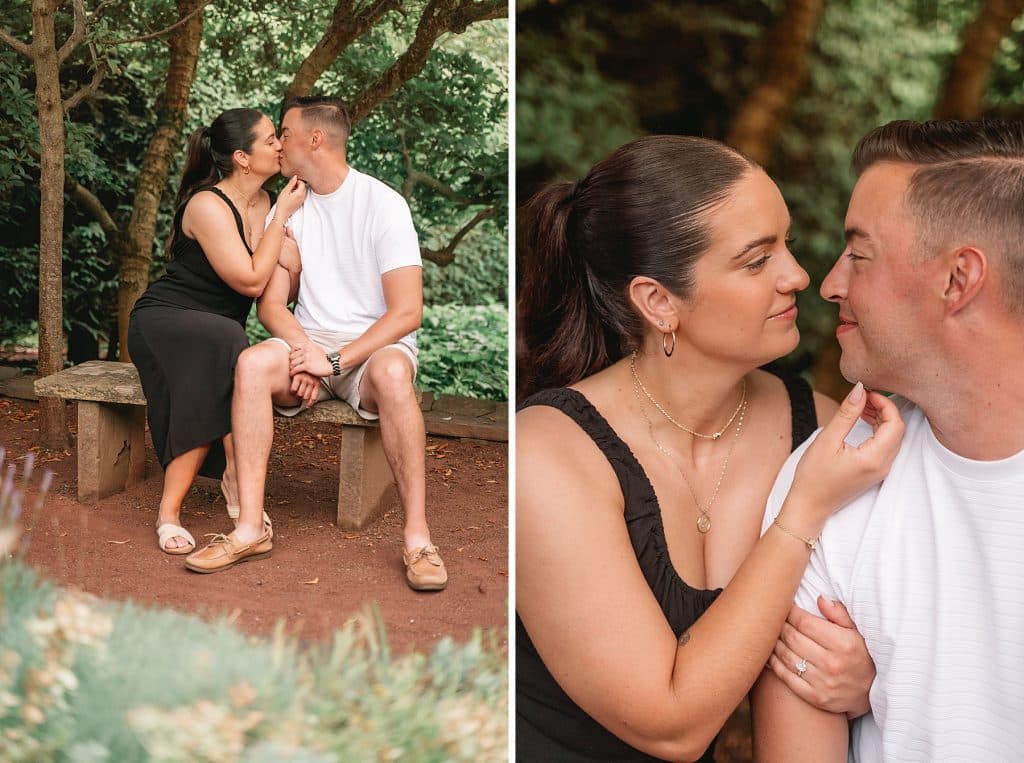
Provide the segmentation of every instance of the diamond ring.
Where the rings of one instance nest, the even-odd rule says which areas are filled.
[[[808,665],[806,659],[802,659],[796,663],[795,667],[798,677],[802,678],[804,674],[808,669]]]

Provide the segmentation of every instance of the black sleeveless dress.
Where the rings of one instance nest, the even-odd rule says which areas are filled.
[[[563,412],[591,437],[614,469],[624,497],[624,519],[641,570],[677,638],[688,629],[716,599],[722,589],[693,589],[678,575],[669,558],[659,505],[651,482],[628,446],[614,431],[593,405],[580,393],[567,388],[543,390],[527,399],[520,408],[538,405],[550,406]],[[516,760],[525,763],[583,763],[587,761],[650,762],[659,760],[628,745],[587,715],[561,688],[544,665],[518,614],[516,618]],[[793,450],[818,427],[812,392],[806,381],[798,378],[783,378],[789,393],[792,416],[792,446]],[[713,761],[714,742],[699,761]]]
[[[198,242],[181,232],[184,205],[173,221],[172,259],[164,276],[154,282],[138,300],[131,313],[127,339],[130,355],[138,370],[147,405],[147,417],[155,450],[163,468],[175,457],[202,444],[213,443],[200,469],[200,475],[219,479],[227,466],[221,438],[231,431],[231,402],[235,361],[248,344],[244,326],[254,300],[230,288],[215,272]],[[203,189],[215,193],[229,205],[246,250],[253,255],[244,237],[242,217],[220,188]]]

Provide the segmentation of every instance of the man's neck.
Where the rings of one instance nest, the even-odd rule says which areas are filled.
[[[956,355],[957,361],[935,376],[935,384],[914,400],[924,412],[938,440],[949,450],[967,459],[986,461],[1006,458],[1024,450],[1024,354],[1021,350],[1023,337],[1018,335],[1013,341],[990,341],[989,337],[978,341],[973,348],[965,347]]]
[[[306,179],[311,190],[318,195],[328,195],[339,189],[348,176],[351,168],[344,158],[339,161],[322,162],[311,175]]]

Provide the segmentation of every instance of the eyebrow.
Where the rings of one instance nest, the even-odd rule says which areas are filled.
[[[845,240],[849,241],[854,238],[858,238],[870,242],[871,238],[866,231],[854,226],[852,227],[847,227],[844,232]]]
[[[769,235],[763,236],[748,243],[737,254],[733,256],[732,260],[737,260],[748,254],[751,251],[759,247],[776,243],[778,240],[778,235]]]

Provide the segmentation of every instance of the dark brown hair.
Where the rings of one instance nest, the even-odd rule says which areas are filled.
[[[1024,313],[1024,132],[1024,123],[989,120],[977,121],[942,120],[925,122],[895,121],[875,129],[863,137],[854,150],[852,165],[858,176],[879,161],[901,162],[920,165],[909,182],[906,201],[915,218],[917,255],[928,257],[957,246],[975,244],[991,253],[993,267],[1001,272],[1004,301],[1010,309]]]
[[[629,142],[595,165],[582,181],[549,183],[520,210],[519,256],[522,278],[518,304],[521,347],[517,364],[519,399],[541,388],[571,384],[610,365],[642,342],[643,324],[628,297],[629,283],[638,275],[652,278],[683,299],[693,294],[693,266],[710,245],[709,211],[725,200],[739,179],[757,165],[723,144],[702,138],[678,136],[648,136]]]
[[[281,115],[283,119],[287,112],[294,108],[300,109],[303,121],[309,126],[320,128],[337,140],[341,148],[346,145],[351,129],[351,120],[349,112],[343,101],[338,98],[329,96],[300,96],[287,99],[282,108]]]
[[[190,137],[185,167],[175,202],[175,212],[180,211],[195,192],[203,188],[211,186],[233,171],[233,153],[238,150],[250,153],[256,137],[255,128],[264,115],[256,109],[238,108],[225,111],[218,116],[209,127],[198,128]]]

